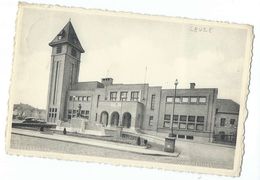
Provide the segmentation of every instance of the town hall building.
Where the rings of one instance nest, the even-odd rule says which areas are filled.
[[[122,127],[123,131],[148,133],[160,136],[165,136],[169,135],[171,123],[172,125],[175,138],[199,141],[212,142],[214,137],[214,132],[220,132],[215,130],[217,120],[220,116],[228,120],[232,117],[232,122],[235,126],[238,120],[239,108],[234,108],[231,114],[223,109],[228,106],[223,106],[220,104],[226,102],[222,100],[218,100],[218,88],[196,88],[195,83],[190,83],[190,88],[184,89],[168,89],[164,89],[160,86],[150,86],[146,83],[134,84],[114,84],[112,78],[106,77],[100,81],[82,82],[78,82],[80,68],[81,56],[85,51],[82,46],[70,21],[69,21],[53,40],[49,44],[52,48],[48,95],[47,108],[47,122],[54,123],[58,121],[71,123],[75,118],[79,117],[100,125],[105,128]],[[227,131],[223,126],[220,133],[230,132],[230,128],[234,128],[234,126],[229,126]],[[229,103],[235,107],[240,106],[230,99]],[[220,108],[224,113],[220,113]]]

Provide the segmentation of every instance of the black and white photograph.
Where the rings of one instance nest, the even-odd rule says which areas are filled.
[[[229,23],[162,16],[158,16],[121,12],[20,3],[17,15],[14,54],[9,102],[8,122],[6,133],[6,146],[8,154],[95,162],[131,166],[232,176],[240,175],[244,143],[244,125],[247,115],[246,105],[248,90],[253,34],[251,25]]]

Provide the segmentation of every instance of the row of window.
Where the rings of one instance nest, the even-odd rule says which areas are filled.
[[[139,99],[139,92],[137,91],[132,91],[131,94],[131,99],[129,100],[134,101],[138,101]],[[127,101],[128,92],[120,92],[120,101]],[[110,100],[113,101],[117,101],[117,92],[110,92]]]
[[[57,45],[56,50],[56,54],[60,54],[62,51],[62,45]],[[73,57],[77,57],[77,53],[76,49],[72,48],[71,49],[70,53]]]
[[[179,135],[173,134],[173,138],[174,137],[181,139],[193,140],[194,138],[195,137],[189,135],[185,135],[177,134]]]
[[[222,127],[227,125],[226,118],[221,118],[220,122],[220,126],[222,126]],[[230,119],[229,123],[230,125],[234,125],[235,123],[235,119]]]
[[[203,104],[207,103],[207,98],[203,96],[204,97],[192,97],[185,96],[181,97],[175,97],[175,103],[187,103],[196,104],[198,103]],[[174,97],[172,96],[167,96],[166,99],[166,103],[173,103],[173,101]]]
[[[192,130],[203,131],[204,127],[204,124],[187,123],[179,123],[173,122],[173,128],[175,129],[188,130]],[[170,128],[171,123],[168,121],[164,121],[163,127],[166,128]]]
[[[70,96],[69,99],[71,101],[91,101],[91,96]]]
[[[186,121],[190,122],[194,122],[196,121],[198,123],[204,123],[204,116],[197,116],[197,117],[192,115],[186,116],[188,115],[174,115],[173,117],[173,121],[176,122],[180,121],[182,122],[186,122]],[[164,117],[164,121],[169,121],[169,123],[171,119],[171,115],[169,114],[165,114]]]
[[[79,110],[73,109],[74,110],[70,109],[69,109],[67,113],[68,120],[69,119],[71,119],[78,116],[88,119],[89,119],[89,110],[81,110],[79,115]]]

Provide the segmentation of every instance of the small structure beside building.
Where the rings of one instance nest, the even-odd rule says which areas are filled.
[[[239,104],[229,99],[217,99],[216,108],[216,118],[214,128],[214,142],[228,143],[235,144],[236,142],[237,130],[239,115],[239,108],[240,108]]]

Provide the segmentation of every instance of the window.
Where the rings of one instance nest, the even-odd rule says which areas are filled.
[[[120,95],[120,100],[123,101],[127,101],[127,92],[121,92]]]
[[[197,122],[202,123],[204,123],[204,116],[197,116]]]
[[[70,96],[69,99],[69,101],[73,101],[73,96]]]
[[[182,103],[189,103],[189,97],[182,97]]]
[[[80,95],[78,98],[78,101],[82,101],[83,99],[82,95],[81,97]]]
[[[117,92],[110,92],[110,100],[112,101],[116,101],[117,97]]]
[[[234,125],[235,123],[235,119],[230,119],[230,125]]]
[[[168,121],[164,120],[163,127],[168,128],[170,127],[170,121]]]
[[[191,97],[190,100],[191,103],[197,103],[197,97]]]
[[[167,114],[164,115],[164,120],[169,120],[170,122],[171,116],[172,115]]]
[[[173,97],[172,96],[168,96],[167,98],[166,96],[166,102],[168,103],[172,103],[173,101]]]
[[[182,115],[180,117],[180,121],[186,121],[187,117],[188,116]]]
[[[191,122],[195,122],[195,116],[188,116],[188,121]]]
[[[194,138],[193,136],[188,136],[187,134],[186,139],[191,140],[195,139]]]
[[[173,121],[178,121],[178,115],[173,115]]]
[[[134,101],[138,101],[139,99],[139,92],[135,91],[133,92],[131,92],[131,100]]]
[[[196,130],[201,131],[203,131],[204,125],[200,124],[197,124],[196,126]]]
[[[152,126],[153,124],[153,116],[150,116],[149,119],[149,126]]]
[[[48,116],[49,118],[53,118],[56,119],[57,115],[57,108],[50,108],[49,111]]]
[[[179,129],[186,129],[186,123],[180,123],[179,125]]]
[[[154,93],[151,97],[151,108],[150,106],[151,110],[154,110],[155,106],[155,96]]]
[[[72,117],[72,110],[69,109],[68,112],[68,119],[70,120]]]
[[[189,130],[194,130],[195,128],[195,124],[193,123],[188,123],[187,128]]]
[[[56,48],[56,54],[58,54],[62,52],[62,46],[60,45],[59,44]]]
[[[87,110],[81,110],[81,117],[88,119],[89,119],[89,111]]]
[[[73,47],[71,50],[71,54],[73,57],[77,57],[77,52]]]
[[[172,125],[173,128],[178,128],[178,123],[173,123],[173,127]]]
[[[167,114],[164,115],[164,120],[163,127],[165,127],[169,128],[170,127],[170,123],[171,115]]]
[[[175,97],[175,103],[180,103],[181,102],[181,98],[179,97]]]
[[[199,97],[199,103],[206,103],[206,97]]]
[[[178,135],[178,138],[184,139],[185,137],[185,135]]]
[[[220,126],[225,126],[226,120],[225,118],[221,118],[220,122]]]
[[[87,96],[87,101],[91,101],[91,96]]]
[[[83,101],[87,101],[87,97],[85,96],[83,96]]]

